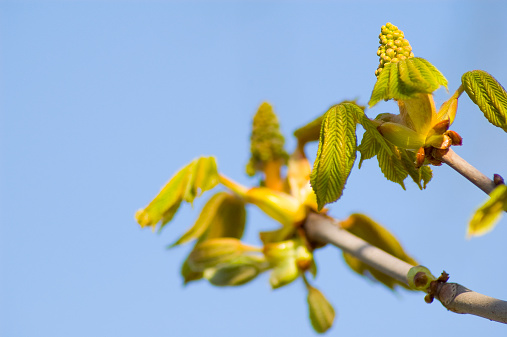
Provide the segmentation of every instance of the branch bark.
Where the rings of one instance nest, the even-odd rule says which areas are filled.
[[[363,262],[380,271],[408,285],[407,275],[411,267],[413,266],[373,246],[343,229],[339,228],[338,224],[332,219],[322,215],[311,213],[308,218],[304,226],[308,239],[315,242],[331,244],[354,256]],[[495,321],[507,324],[507,302],[474,292],[459,284],[455,283],[444,283],[439,287],[435,296],[443,305],[447,309],[456,313],[467,314],[471,314]]]
[[[487,194],[489,195],[496,186],[495,182],[487,177],[474,167],[471,165],[458,155],[450,148],[449,148],[447,153],[440,158],[444,163],[448,165],[459,173]]]

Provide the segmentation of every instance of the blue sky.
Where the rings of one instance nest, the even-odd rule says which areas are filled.
[[[175,171],[199,155],[215,155],[221,172],[246,185],[256,182],[243,174],[248,155],[251,118],[261,102],[269,101],[278,113],[289,151],[296,145],[290,134],[340,100],[356,98],[366,104],[374,84],[380,26],[390,21],[403,29],[416,54],[429,60],[447,76],[451,93],[459,86],[463,72],[483,68],[507,86],[507,40],[506,3],[499,1],[358,2],[308,1],[225,2],[118,1],[0,1],[0,207],[0,336],[238,336],[313,335],[307,314],[304,286],[300,281],[272,292],[266,275],[245,286],[233,289],[217,289],[202,281],[183,288],[178,269],[190,246],[165,250],[195,219],[202,200],[183,208],[160,235],[139,228],[134,219],[135,210],[145,206]],[[331,215],[343,219],[353,212],[363,212],[391,229],[414,257],[436,273],[445,269],[454,281],[493,297],[507,299],[505,266],[507,222],[504,218],[490,235],[466,241],[465,228],[472,212],[485,198],[484,194],[446,166],[434,168],[434,179],[424,192],[407,182],[407,191],[384,179],[374,159],[352,172],[343,197],[331,207]],[[438,334],[469,336],[505,334],[505,326],[479,318],[449,313],[437,302],[427,306],[421,294],[389,291],[348,271],[337,249],[327,247],[316,254],[320,272],[315,282],[337,309],[337,321],[328,335],[359,336],[378,334],[396,336]],[[500,173],[507,177],[507,137],[503,131],[489,124],[466,96],[461,97],[453,129],[463,136],[464,146],[455,151],[486,174]],[[257,231],[277,226],[252,207],[248,217],[247,241],[257,243]],[[396,109],[390,101],[367,111],[369,116]],[[449,96],[442,88],[436,94],[437,105]],[[309,146],[308,151],[313,159],[317,146]]]

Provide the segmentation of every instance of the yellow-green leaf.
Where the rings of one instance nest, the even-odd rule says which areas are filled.
[[[315,331],[319,333],[323,333],[327,331],[333,324],[335,316],[335,312],[332,306],[321,292],[317,289],[307,284],[308,294],[307,300],[309,309],[309,315],[311,323]]]
[[[379,126],[378,129],[382,136],[395,145],[401,148],[414,150],[419,148],[424,145],[425,136],[420,134],[409,128],[401,124],[389,122],[386,122]]]
[[[199,196],[204,192],[215,187],[218,182],[218,174],[215,159],[212,157],[201,157],[196,159],[176,173],[149,204],[146,208],[137,211],[135,215],[137,222],[143,227],[149,226],[155,229],[156,225],[161,221],[161,229],[171,220],[177,211],[182,201],[192,202],[195,197]]]
[[[352,214],[344,221],[340,223],[342,228],[361,238],[372,245],[412,265],[417,265],[417,262],[406,253],[397,239],[386,229],[368,217],[362,214]],[[405,284],[400,282],[385,274],[380,272],[365,264],[349,254],[343,253],[345,260],[352,270],[362,275],[366,275],[370,274],[375,279],[393,290],[395,285],[399,285],[408,288]]]
[[[263,252],[268,262],[269,262],[273,269],[270,276],[270,283],[273,289],[279,288],[292,282],[299,276],[299,271],[297,263],[297,243],[293,240],[287,240],[287,241],[265,244]]]
[[[259,251],[259,249],[254,247],[243,244],[239,239],[231,238],[218,238],[214,239],[210,239],[196,245],[194,249],[190,254],[188,258],[188,262],[191,269],[196,272],[203,271],[208,268],[213,268],[232,261],[246,253]]]
[[[405,169],[409,175],[418,186],[421,190],[426,188],[427,183],[431,180],[432,176],[432,171],[430,167],[426,165],[424,165],[419,168],[416,167],[415,162],[415,153],[403,149],[399,149],[400,156],[402,165]]]
[[[319,211],[327,204],[338,200],[341,196],[356,157],[356,122],[358,119],[357,115],[364,115],[363,111],[357,105],[349,103],[345,103],[334,106],[326,113],[322,125],[317,155],[311,175],[311,185],[317,197]]]
[[[462,77],[462,83],[466,92],[473,102],[478,106],[490,123],[502,129],[507,132],[507,92],[496,79],[485,71],[477,70],[466,72]]]
[[[216,286],[238,286],[247,283],[257,277],[262,272],[267,269],[267,264],[265,260],[262,256],[241,256],[241,257],[217,268],[212,268],[204,270],[204,277],[212,284]]]
[[[372,107],[382,100],[387,100],[391,99],[400,100],[406,100],[416,97],[418,93],[429,94],[436,90],[442,85],[447,87],[447,81],[443,75],[431,63],[424,59],[420,58],[409,58],[393,63],[387,63],[377,80],[375,85],[368,105]]]
[[[188,257],[183,263],[181,267],[180,273],[183,278],[184,285],[186,285],[190,282],[202,279],[203,277],[203,272],[199,272],[193,271],[190,267],[188,261]]]
[[[477,209],[470,221],[467,232],[467,237],[484,235],[492,230],[500,219],[504,211],[507,211],[507,185],[501,184],[494,189],[490,194],[490,198],[482,205]]]
[[[408,173],[402,163],[399,151],[394,145],[392,148],[393,154],[391,155],[383,148],[381,148],[377,155],[379,166],[386,179],[394,182],[399,184],[405,191],[404,181],[408,175]]]
[[[173,244],[169,247],[180,245],[199,238],[204,235],[208,238],[230,237],[237,238],[241,238],[245,225],[246,213],[243,201],[235,196],[227,192],[219,192],[212,196],[204,206],[199,216],[194,225]]]
[[[449,120],[449,125],[451,125],[454,121],[458,105],[458,99],[464,91],[463,85],[461,85],[451,97],[445,102],[441,106],[437,114],[437,122],[441,122],[445,120]]]
[[[283,225],[283,226],[292,227],[297,223],[305,219],[306,215],[306,208],[298,199],[286,193],[277,191],[264,187],[255,187],[248,190],[246,193],[247,202],[254,204],[257,206],[266,214]]]

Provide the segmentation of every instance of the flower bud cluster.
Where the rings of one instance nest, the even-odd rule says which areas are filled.
[[[399,30],[398,27],[388,22],[381,27],[381,32],[379,36],[379,41],[380,45],[376,54],[380,57],[380,62],[375,74],[378,77],[386,64],[391,62],[394,63],[404,59],[414,57],[409,41],[405,39],[403,31]]]

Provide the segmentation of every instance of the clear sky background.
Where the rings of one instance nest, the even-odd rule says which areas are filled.
[[[0,113],[1,160],[0,203],[0,335],[8,337],[61,336],[312,336],[303,284],[299,281],[272,292],[266,274],[244,287],[220,290],[203,281],[183,287],[178,268],[191,246],[164,249],[193,223],[204,200],[197,201],[193,210],[186,204],[160,235],[139,228],[133,217],[136,210],[145,206],[178,168],[200,155],[216,155],[220,171],[246,185],[256,183],[243,173],[248,157],[251,118],[261,102],[268,100],[278,113],[289,151],[296,145],[290,134],[340,100],[356,98],[365,105],[375,82],[379,27],[389,21],[403,29],[416,54],[429,60],[447,76],[451,93],[458,88],[463,72],[483,68],[507,86],[507,3],[503,1],[353,1],[177,2],[151,1],[0,1]],[[416,259],[438,274],[445,269],[454,281],[496,298],[506,299],[507,217],[489,235],[466,241],[465,228],[473,210],[485,200],[486,195],[446,166],[434,168],[435,177],[424,192],[407,180],[407,191],[384,179],[375,160],[370,160],[359,170],[355,166],[342,199],[331,206],[331,215],[343,219],[353,212],[364,212],[390,229]],[[328,336],[451,336],[506,335],[506,326],[475,317],[449,313],[437,302],[425,305],[422,294],[401,291],[394,293],[347,270],[338,250],[328,247],[316,253],[320,273],[314,283],[336,307],[337,319]],[[460,100],[457,118],[452,128],[463,136],[464,146],[454,150],[488,176],[499,173],[507,177],[507,134],[488,123],[466,94]],[[277,225],[251,206],[246,241],[257,243],[257,232]],[[370,117],[386,111],[396,112],[395,105],[388,101],[367,112]],[[449,96],[443,88],[435,94],[438,105]],[[308,147],[313,159],[317,146]]]

